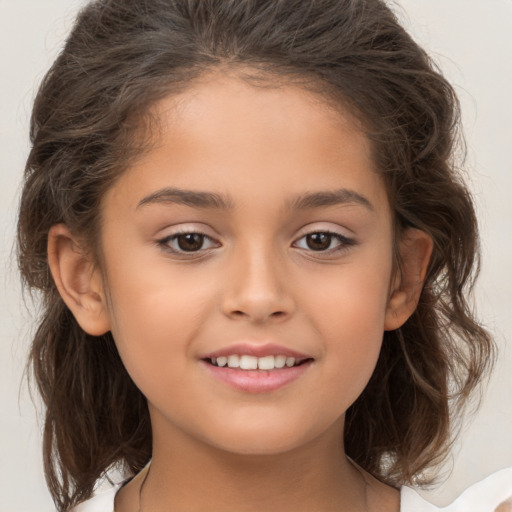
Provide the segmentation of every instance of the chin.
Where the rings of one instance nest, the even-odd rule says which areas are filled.
[[[294,443],[289,440],[263,439],[256,440],[254,439],[241,439],[234,442],[218,444],[215,446],[219,449],[225,452],[235,455],[251,457],[280,455],[294,450],[300,447],[301,443]]]
[[[239,429],[227,428],[221,430],[220,435],[213,438],[211,430],[209,433],[210,444],[223,451],[238,455],[255,456],[271,456],[293,451],[308,444],[316,437],[320,435],[320,432],[315,433],[309,432],[302,432],[297,428],[297,424],[293,425],[271,425],[267,424],[253,425],[249,428]]]

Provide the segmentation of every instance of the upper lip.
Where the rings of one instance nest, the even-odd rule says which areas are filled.
[[[209,359],[221,357],[226,357],[230,355],[246,355],[258,357],[264,357],[272,355],[276,356],[281,355],[288,357],[292,357],[298,360],[312,359],[312,357],[308,355],[286,347],[270,343],[261,344],[247,343],[237,343],[204,355],[201,359]]]

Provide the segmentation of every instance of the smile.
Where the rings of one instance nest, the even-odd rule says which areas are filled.
[[[288,357],[284,355],[270,355],[262,357],[258,357],[250,355],[241,355],[234,354],[226,356],[212,357],[206,360],[214,366],[245,370],[273,370],[277,369],[290,368],[301,364],[309,359],[297,359],[294,357]]]
[[[229,355],[205,358],[201,361],[207,371],[215,380],[219,381],[240,392],[257,394],[273,392],[290,385],[307,373],[309,368],[313,365],[314,359],[310,358],[298,358],[282,355],[268,355],[260,357],[248,355],[231,354]]]

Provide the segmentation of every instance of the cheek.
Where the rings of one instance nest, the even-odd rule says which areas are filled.
[[[193,280],[184,272],[163,263],[142,263],[138,258],[126,258],[117,265],[111,265],[108,274],[108,286],[111,291],[109,310],[111,318],[112,332],[117,347],[124,364],[134,381],[142,387],[150,375],[158,381],[158,373],[167,374],[171,369],[176,377],[185,371],[183,364],[179,365],[191,351],[190,344],[201,324],[200,319],[211,305],[212,290],[207,286],[207,281],[197,276]]]
[[[303,286],[308,288],[302,299],[307,302],[306,309],[316,312],[310,316],[318,319],[317,328],[327,332],[331,339],[337,336],[353,338],[350,333],[373,332],[383,332],[384,321],[389,295],[389,290],[391,275],[391,257],[371,258],[363,256],[345,264],[323,273],[318,273],[312,278],[306,277],[309,281],[309,287],[305,282]],[[365,338],[358,340],[364,344]]]
[[[354,265],[341,268],[337,279],[324,280],[308,298],[308,309],[316,311],[314,329],[320,333],[325,341],[323,356],[326,370],[333,384],[325,393],[339,393],[340,388],[344,390],[343,396],[338,398],[344,400],[343,407],[347,407],[359,396],[373,373],[381,348],[389,289],[389,278],[391,271],[391,264],[385,261],[382,265],[376,264],[372,267]]]

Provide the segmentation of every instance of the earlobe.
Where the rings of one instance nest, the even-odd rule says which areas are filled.
[[[81,327],[90,335],[99,336],[110,330],[110,322],[100,272],[91,261],[74,236],[64,224],[58,224],[51,227],[48,237],[48,259],[51,272],[59,293]]]
[[[408,228],[403,234],[400,244],[400,266],[391,289],[385,319],[385,330],[394,330],[402,326],[412,314],[416,308],[420,297],[433,249],[433,242],[431,237],[426,233],[418,229]]]

